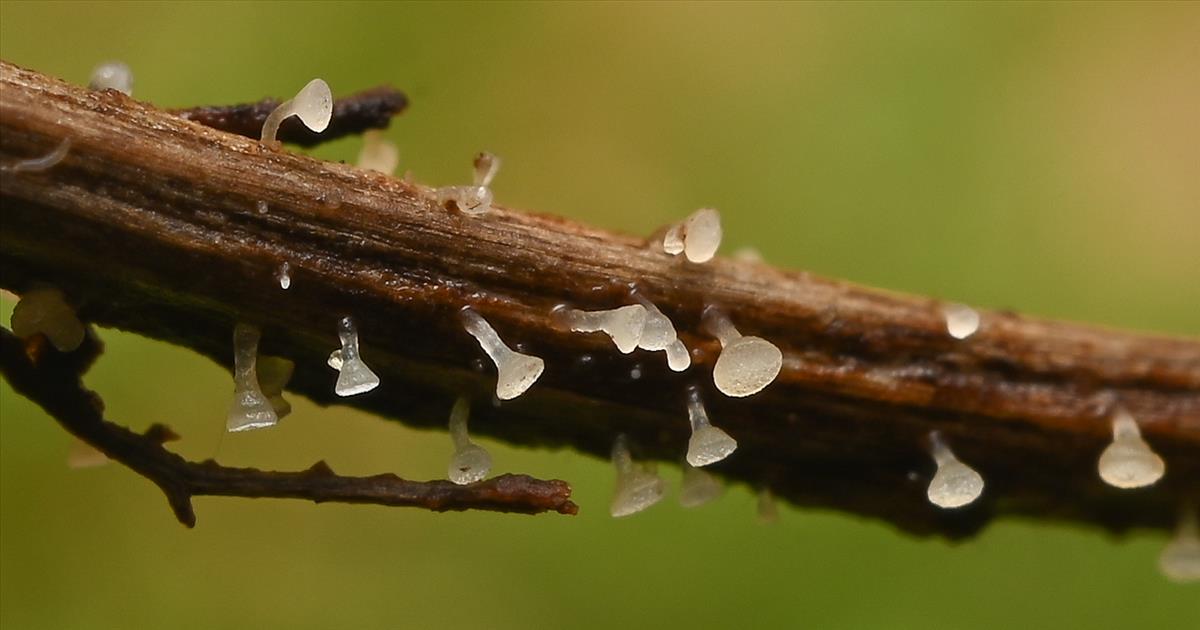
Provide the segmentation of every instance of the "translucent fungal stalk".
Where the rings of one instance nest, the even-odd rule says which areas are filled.
[[[290,263],[285,261],[280,266],[277,276],[279,283],[281,289],[285,290],[289,289],[291,284]]]
[[[468,215],[477,216],[486,213],[491,207],[493,200],[493,194],[489,186],[500,168],[500,158],[490,153],[482,152],[475,157],[474,164],[473,186],[451,186],[439,188],[435,192],[437,203],[441,206],[445,206],[448,202],[453,201],[458,210]]]
[[[680,505],[686,508],[698,507],[717,499],[724,491],[724,487],[716,476],[704,470],[684,463],[679,500]]]
[[[711,208],[701,208],[681,222],[670,225],[663,236],[663,251],[673,256],[684,252],[687,259],[694,263],[703,263],[713,258],[721,242],[723,234],[718,211]]]
[[[260,389],[275,411],[279,420],[290,414],[292,406],[281,394],[294,373],[295,363],[287,358],[263,355],[258,357],[256,368]]]
[[[465,307],[461,312],[466,331],[474,337],[496,366],[498,371],[496,394],[500,400],[509,400],[517,397],[527,390],[540,376],[544,369],[544,361],[540,358],[516,352],[507,346],[500,338],[494,329],[484,318],[469,307]]]
[[[38,334],[44,334],[53,346],[60,352],[70,352],[78,348],[85,337],[85,327],[78,318],[73,307],[68,304],[63,293],[54,287],[32,289],[23,293],[13,311],[10,321],[13,333],[24,340]]]
[[[653,466],[637,464],[633,461],[626,436],[620,434],[613,445],[612,458],[616,471],[616,487],[610,509],[611,517],[624,517],[641,511],[660,501],[664,497],[665,483],[654,471]]]
[[[1165,473],[1165,463],[1149,446],[1143,439],[1135,419],[1125,409],[1118,409],[1112,420],[1113,441],[1102,453],[1098,462],[1098,470],[1101,478],[1111,486],[1124,489],[1138,488],[1151,485],[1158,481]]]
[[[1183,583],[1200,581],[1200,529],[1196,508],[1191,505],[1185,505],[1182,510],[1180,520],[1174,536],[1163,550],[1159,558],[1159,567],[1163,574],[1172,581]]]
[[[590,311],[561,308],[555,309],[553,316],[558,322],[574,332],[603,332],[609,335],[620,352],[627,354],[637,348],[643,335],[647,319],[647,309],[640,305],[629,305],[610,310]]]
[[[89,444],[77,438],[72,437],[72,441],[68,451],[67,460],[67,466],[71,469],[80,469],[98,467],[106,464],[111,461],[105,454]]]
[[[975,333],[979,328],[981,319],[979,313],[970,307],[962,304],[953,303],[945,305],[942,309],[948,334],[956,339],[965,339]]]
[[[930,502],[939,507],[949,509],[963,507],[975,501],[983,493],[984,481],[980,474],[960,461],[951,451],[937,431],[929,433],[931,452],[937,466],[937,470],[927,489],[927,495]]]
[[[677,336],[677,332],[672,323],[652,302],[639,294],[635,293],[634,297],[645,308],[646,316],[644,328],[636,347],[651,351],[663,351],[667,354],[668,365],[672,370],[677,372],[685,370],[690,366],[690,354]]]
[[[288,117],[297,116],[303,124],[311,130],[318,133],[322,132],[327,128],[332,116],[333,99],[330,88],[326,82],[318,78],[309,82],[292,98],[281,104],[269,114],[262,127],[261,142],[270,145],[276,144],[276,137],[280,124]]]
[[[339,329],[338,333],[342,346],[340,354],[341,365],[339,369],[339,375],[335,387],[335,393],[340,396],[346,397],[371,391],[380,384],[380,379],[374,372],[367,367],[360,357],[358,335],[352,319],[344,316],[339,322]]]
[[[43,156],[22,160],[3,166],[3,170],[14,173],[25,172],[44,172],[57,165],[67,156],[72,145],[71,138],[64,138],[55,148]]]
[[[261,334],[258,328],[249,324],[238,323],[234,330],[234,364],[233,375],[235,387],[234,400],[227,416],[227,431],[235,432],[268,427],[277,423],[278,417],[272,405],[260,388],[256,370],[257,350]]]
[[[723,460],[736,450],[737,442],[725,432],[711,424],[701,400],[698,388],[694,386],[688,386],[688,413],[692,431],[689,441],[686,459],[689,464],[696,467],[703,467]]]
[[[127,95],[132,95],[133,83],[133,73],[128,65],[119,61],[109,61],[96,66],[92,71],[89,82],[89,88],[95,90],[112,89]]]
[[[448,477],[454,484],[465,485],[484,479],[490,470],[492,462],[488,452],[471,441],[468,435],[467,424],[470,408],[468,400],[459,396],[452,409],[449,421],[449,432],[454,445],[454,452],[448,468]]]
[[[720,341],[722,350],[714,366],[713,379],[718,390],[730,397],[745,397],[761,391],[776,378],[782,368],[782,353],[777,347],[764,339],[754,336],[742,336],[727,317],[711,305],[705,311],[702,318],[705,330]]]
[[[779,514],[777,501],[773,493],[769,488],[764,487],[758,492],[757,499],[757,517],[760,522],[765,523],[773,523],[779,521]]]
[[[357,165],[360,169],[376,171],[388,175],[394,174],[399,162],[399,151],[396,145],[385,138],[381,130],[369,130],[363,133],[363,144],[357,159]]]

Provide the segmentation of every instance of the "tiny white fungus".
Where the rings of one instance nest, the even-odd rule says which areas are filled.
[[[335,370],[340,371],[342,366],[342,353],[340,349],[335,349],[330,354],[327,360],[327,365]]]
[[[939,507],[947,509],[959,508],[975,501],[983,493],[984,481],[980,474],[960,461],[951,451],[937,431],[932,431],[929,436],[931,452],[937,466],[936,472],[927,489],[927,496],[930,502]]]
[[[480,315],[468,307],[464,307],[461,314],[466,331],[476,339],[481,347],[497,367],[498,375],[496,395],[500,400],[510,400],[517,397],[527,390],[540,376],[544,369],[544,361],[540,358],[516,352],[504,343],[491,325]]]
[[[657,503],[664,497],[665,483],[655,472],[653,466],[646,464],[638,464],[633,461],[626,436],[622,434],[617,437],[612,450],[612,459],[616,472],[616,486],[609,513],[614,517],[624,517],[641,511]]]
[[[105,454],[89,444],[77,438],[73,437],[68,451],[67,460],[67,466],[71,469],[81,469],[97,467],[107,464],[111,461]]]
[[[1179,523],[1173,538],[1164,548],[1159,558],[1159,566],[1164,576],[1175,582],[1184,583],[1200,581],[1200,525],[1195,507],[1190,505],[1185,505],[1182,510]]]
[[[357,165],[360,169],[371,170],[388,175],[393,175],[399,163],[399,151],[396,145],[384,137],[382,130],[369,130],[363,133],[363,145],[358,155]]]
[[[361,360],[358,336],[353,320],[347,316],[339,320],[339,328],[338,333],[342,346],[340,355],[341,365],[339,369],[339,375],[335,387],[335,393],[340,396],[347,397],[367,392],[376,388],[380,383],[380,378]]]
[[[281,104],[269,114],[263,125],[261,140],[264,144],[275,144],[279,125],[288,117],[297,116],[303,124],[311,130],[318,133],[322,132],[327,128],[332,116],[333,98],[328,84],[323,80],[318,78],[309,82],[292,98]]]
[[[13,311],[10,322],[14,334],[23,339],[27,339],[38,333],[44,334],[53,346],[60,352],[70,352],[78,348],[85,338],[86,329],[61,291],[51,287],[31,289],[22,294]]]
[[[57,165],[67,156],[72,145],[70,137],[64,139],[46,155],[17,161],[3,166],[3,170],[14,173],[23,172],[44,172]]]
[[[626,305],[613,310],[585,311],[574,309],[556,308],[553,315],[557,320],[574,332],[603,332],[609,335],[620,352],[627,354],[637,348],[642,337],[647,319],[647,309],[640,305]]]
[[[260,355],[257,360],[256,368],[259,385],[263,394],[268,399],[279,420],[290,414],[292,406],[282,395],[284,389],[294,373],[295,363],[287,358],[265,355]]]
[[[757,499],[757,517],[760,522],[765,523],[776,523],[779,519],[779,513],[777,501],[772,491],[768,487],[764,487],[758,492]]]
[[[645,309],[646,317],[642,335],[636,346],[649,351],[663,351],[667,354],[668,365],[672,370],[677,372],[685,370],[690,366],[690,354],[677,336],[677,332],[669,318],[648,299],[635,292],[634,296]]]
[[[453,201],[458,210],[468,215],[476,216],[481,215],[490,210],[493,200],[493,194],[490,188],[491,183],[499,169],[501,161],[497,156],[487,152],[482,152],[475,157],[474,164],[473,184],[468,186],[449,186],[436,189],[435,196],[438,206],[445,206],[448,202]]]
[[[234,328],[234,361],[233,376],[235,388],[234,401],[227,415],[227,431],[235,432],[268,427],[277,423],[278,417],[273,407],[261,389],[256,370],[257,350],[261,333],[257,327],[239,322]]]
[[[663,238],[663,246],[664,252],[672,256],[676,256],[684,252],[683,223],[675,223],[668,227]]]
[[[703,467],[723,460],[736,450],[737,442],[724,431],[712,425],[700,397],[699,388],[689,385],[687,405],[692,434],[689,441],[686,459],[689,464],[696,467]]]
[[[291,284],[290,267],[290,263],[284,261],[280,266],[277,276],[281,289],[285,290],[289,289]]]
[[[693,263],[702,263],[712,259],[719,247],[723,234],[718,211],[711,208],[702,208],[687,217],[684,221],[670,225],[664,234],[662,243],[664,252],[671,255],[685,254],[686,258]]]
[[[686,508],[698,507],[717,499],[724,491],[724,487],[716,476],[704,470],[685,463],[683,469],[679,500],[680,505]]]
[[[119,61],[109,61],[96,66],[92,71],[89,81],[89,88],[94,90],[113,89],[128,96],[132,96],[133,84],[133,73],[128,65]]]
[[[687,369],[691,363],[691,354],[681,340],[677,339],[665,348],[669,368],[674,371],[681,372]]]
[[[1112,486],[1124,489],[1138,488],[1151,485],[1158,481],[1165,473],[1165,464],[1161,457],[1154,453],[1142,437],[1136,421],[1129,412],[1122,408],[1117,410],[1112,419],[1113,440],[1100,456],[1098,463],[1098,469],[1101,479]]]
[[[269,206],[267,202],[263,200],[257,200],[256,203],[256,209],[259,214],[268,214]]]
[[[730,397],[744,397],[757,393],[774,381],[782,368],[782,353],[776,346],[757,336],[742,336],[727,317],[712,306],[705,309],[702,319],[705,330],[720,341],[722,349],[713,368],[713,379],[718,390]]]
[[[484,479],[490,470],[492,462],[488,452],[470,440],[467,427],[470,406],[466,397],[459,397],[452,408],[449,421],[449,432],[455,448],[448,469],[449,478],[454,484],[465,485]]]
[[[952,303],[944,306],[942,310],[944,315],[947,332],[956,339],[965,339],[977,332],[981,321],[979,313],[967,305],[956,303]]]

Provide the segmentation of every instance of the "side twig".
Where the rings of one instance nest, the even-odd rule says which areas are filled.
[[[0,328],[0,370],[14,389],[44,409],[70,433],[155,483],[165,494],[179,522],[191,528],[196,521],[190,498],[203,495],[251,498],[290,498],[324,502],[339,502],[422,508],[436,511],[477,510],[532,514],[550,511],[575,515],[578,507],[570,501],[571,487],[559,480],[542,481],[525,475],[507,474],[463,487],[444,480],[422,482],[406,480],[390,473],[361,478],[337,475],[322,461],[303,472],[275,472],[222,466],[211,459],[201,463],[191,462],[165,449],[161,443],[173,436],[168,428],[155,424],[142,436],[104,419],[102,399],[82,385],[81,375],[103,348],[92,332],[78,350],[65,354],[54,351],[40,335],[25,343],[6,329]]]

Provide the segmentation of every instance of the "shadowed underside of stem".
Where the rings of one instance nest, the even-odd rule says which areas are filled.
[[[941,303],[728,259],[693,265],[637,240],[547,216],[498,208],[478,218],[437,207],[429,189],[372,172],[269,149],[252,140],[198,125],[116,93],[92,92],[4,63],[0,69],[0,161],[43,155],[67,136],[73,145],[63,162],[43,173],[1,173],[0,286],[19,292],[42,281],[59,287],[78,305],[82,319],[181,345],[231,365],[230,331],[237,320],[263,328],[262,351],[297,361],[290,389],[323,404],[346,404],[415,426],[442,426],[455,395],[489,399],[495,373],[473,369],[480,347],[463,331],[457,311],[467,304],[490,321],[506,341],[546,360],[545,374],[529,392],[500,406],[476,405],[471,432],[523,445],[561,447],[605,457],[616,434],[627,433],[643,456],[678,462],[688,441],[685,386],[699,383],[712,420],[738,440],[738,451],[711,469],[801,505],[837,509],[884,519],[909,532],[965,537],[999,514],[1084,522],[1117,532],[1132,527],[1169,528],[1183,496],[1200,494],[1200,341],[1145,336],[983,310],[980,331],[963,341],[947,335]],[[628,290],[634,285],[670,317],[693,354],[693,367],[682,374],[669,371],[661,353],[619,354],[603,336],[572,334],[555,326],[550,311],[559,302],[594,311],[633,303]],[[701,332],[701,312],[718,304],[744,334],[766,337],[784,352],[784,366],[775,383],[748,399],[728,399],[712,387],[711,370],[721,346]],[[1123,492],[1105,486],[1096,474],[1096,458],[1112,436],[1108,418],[1119,403],[1137,417],[1146,439],[1167,462],[1167,476],[1153,488]],[[934,467],[924,440],[937,429],[961,459],[983,474],[987,484],[982,500],[960,511],[937,510],[923,496]],[[337,346],[337,320],[354,316],[367,360],[384,385],[363,396],[337,400],[325,358]],[[292,288],[281,290],[275,276],[284,261],[290,264]]]

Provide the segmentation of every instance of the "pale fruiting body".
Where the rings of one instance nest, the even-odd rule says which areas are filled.
[[[620,435],[615,442],[612,453],[612,458],[616,473],[616,486],[609,513],[614,517],[625,517],[641,511],[657,503],[663,498],[665,491],[665,483],[654,471],[651,466],[634,463],[625,435]]]
[[[686,508],[698,507],[714,500],[723,494],[724,488],[719,479],[714,475],[704,470],[684,463],[679,500],[680,505]]]
[[[399,151],[395,144],[385,138],[381,130],[369,130],[363,133],[363,144],[357,159],[357,166],[362,169],[375,171],[387,175],[393,175],[399,163]]]
[[[339,328],[338,333],[342,346],[339,358],[341,362],[337,381],[335,385],[335,394],[345,397],[364,393],[372,390],[380,384],[380,379],[362,360],[360,354],[358,334],[352,319],[344,316],[339,322]]]
[[[281,104],[269,114],[262,129],[261,140],[264,144],[274,144],[279,127],[283,120],[292,116],[297,116],[307,128],[318,133],[323,132],[327,127],[332,117],[333,99],[331,91],[327,83],[318,77],[307,84],[291,99]]]
[[[540,358],[514,351],[504,343],[494,329],[480,314],[469,308],[464,308],[461,314],[466,331],[477,340],[481,347],[497,367],[498,374],[496,394],[500,400],[510,400],[524,393],[540,376],[544,370],[544,361]]]
[[[937,466],[936,472],[927,489],[927,496],[930,502],[939,507],[946,509],[951,509],[963,507],[975,501],[983,493],[984,481],[980,474],[962,462],[952,453],[937,431],[930,433],[931,452]]]
[[[70,352],[78,348],[85,338],[86,330],[62,292],[55,288],[47,287],[29,290],[22,294],[13,311],[10,322],[14,334],[23,339],[27,339],[36,334],[43,334],[59,352]]]
[[[723,460],[736,450],[738,442],[722,430],[712,425],[700,398],[698,388],[693,386],[688,388],[688,413],[692,431],[686,457],[688,464],[695,467],[703,467]]]
[[[261,333],[257,327],[248,324],[238,323],[234,330],[234,365],[233,374],[235,387],[234,400],[227,415],[227,431],[237,432],[274,426],[279,418],[274,408],[262,391],[258,379],[256,366],[258,345]]]
[[[1098,470],[1102,479],[1111,486],[1124,489],[1140,488],[1154,484],[1165,474],[1165,462],[1149,446],[1142,438],[1137,423],[1127,411],[1119,409],[1112,419],[1113,440],[1100,456],[1098,463]]]
[[[133,73],[128,65],[119,61],[109,61],[96,66],[92,71],[89,81],[89,88],[95,90],[112,89],[127,95],[132,95],[133,83]]]
[[[470,440],[467,428],[467,422],[469,414],[469,403],[466,398],[460,397],[456,401],[450,415],[449,430],[455,448],[448,469],[448,477],[454,484],[465,485],[479,481],[486,477],[491,467],[491,457],[487,451]]]
[[[966,339],[975,333],[979,328],[981,321],[979,313],[970,307],[962,304],[952,303],[944,306],[942,310],[948,334],[956,339]]]
[[[721,392],[730,397],[745,397],[761,391],[777,377],[782,367],[782,353],[775,345],[759,337],[741,335],[727,317],[714,308],[710,307],[705,310],[703,321],[706,331],[720,341],[722,350],[714,366],[713,375],[714,383]]]
[[[586,311],[562,308],[554,310],[554,317],[560,322],[574,332],[604,332],[610,337],[620,352],[627,354],[637,348],[642,338],[647,319],[647,309],[640,305],[627,305],[616,309],[599,311]]]

